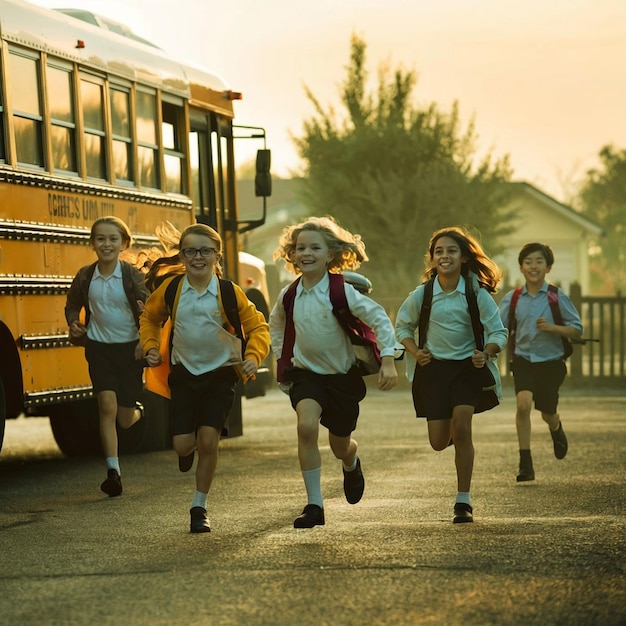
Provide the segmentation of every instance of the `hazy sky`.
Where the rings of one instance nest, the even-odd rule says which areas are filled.
[[[303,121],[314,112],[302,89],[306,84],[324,105],[339,105],[339,90],[349,59],[351,33],[356,33],[366,41],[368,69],[373,87],[377,85],[377,72],[382,63],[418,72],[414,101],[418,106],[436,102],[444,112],[458,99],[463,122],[474,116],[481,155],[490,150],[497,156],[510,153],[516,179],[529,181],[561,200],[566,184],[581,177],[588,168],[597,164],[596,154],[608,142],[626,149],[626,0],[316,0],[232,0],[223,3],[210,0],[37,0],[41,6],[82,7],[128,24],[137,32],[179,57],[217,71],[234,90],[243,92],[244,100],[235,104],[238,123],[266,127],[274,172],[285,177],[300,165],[290,134],[301,135]]]

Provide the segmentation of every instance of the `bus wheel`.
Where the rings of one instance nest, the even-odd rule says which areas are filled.
[[[70,457],[87,456],[102,456],[103,452],[100,438],[97,399],[93,399],[53,406],[49,412],[52,431],[58,446],[65,455]],[[119,454],[129,454],[167,449],[171,445],[170,440],[168,417],[168,400],[145,390],[142,400],[144,416],[129,429],[117,428]]]
[[[273,382],[272,363],[272,355],[270,354],[261,365],[255,379],[248,382],[244,385],[243,392],[246,399],[250,399],[266,395],[266,390],[270,388]],[[266,321],[269,319],[269,308],[261,291],[255,288],[251,288],[246,291],[247,297],[256,307],[259,312],[262,313]]]
[[[2,450],[5,431],[6,413],[6,400],[5,396],[3,383],[0,378],[0,451]]]
[[[103,455],[100,440],[97,401],[93,398],[76,402],[52,405],[49,410],[49,417],[52,431],[58,446],[65,455],[71,457]]]

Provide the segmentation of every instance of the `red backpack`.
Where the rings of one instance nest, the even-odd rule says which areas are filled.
[[[344,278],[342,274],[329,273],[330,287],[330,300],[333,307],[332,311],[339,323],[350,339],[354,347],[357,358],[357,366],[363,376],[378,373],[381,363],[375,332],[366,324],[354,316],[349,309],[344,288]],[[277,363],[277,382],[284,382],[284,372],[292,366],[293,349],[295,342],[295,328],[293,320],[293,310],[297,286],[301,279],[300,277],[292,283],[283,296],[283,304],[286,317],[284,338],[281,356]]]
[[[509,337],[508,340],[508,347],[509,361],[512,362],[514,356],[515,344],[515,337],[517,325],[517,321],[515,315],[515,309],[523,288],[518,286],[514,291],[511,299],[508,322]],[[549,282],[547,295],[550,308],[555,325],[563,325],[563,321],[558,299],[558,287]],[[564,360],[571,356],[573,349],[571,342],[564,337],[561,337],[564,352],[562,358]]]

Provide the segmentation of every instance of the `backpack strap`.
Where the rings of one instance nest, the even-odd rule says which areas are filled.
[[[373,330],[366,324],[353,315],[349,308],[345,291],[345,280],[343,274],[329,273],[330,291],[330,300],[333,307],[332,311],[337,320],[344,331],[348,336],[353,345],[368,346],[372,347],[376,359],[380,364],[380,354],[378,350],[376,336]]]
[[[516,288],[513,292],[510,304],[508,320],[508,324],[507,324],[509,333],[507,343],[507,349],[510,364],[513,361],[515,349],[515,338],[517,323],[515,312],[516,307],[523,288],[521,286]]]
[[[559,288],[555,285],[549,282],[547,295],[548,297],[548,301],[555,325],[564,326],[558,298],[558,294]],[[563,359],[567,359],[572,354],[573,350],[571,342],[566,338],[561,336],[562,343],[564,352]]]
[[[418,338],[418,346],[421,350],[426,342],[427,331],[430,317],[433,292],[434,277],[426,282],[424,286],[423,300],[420,313],[418,324],[419,333]]]
[[[470,277],[465,277],[465,294],[472,325],[475,342],[477,350],[482,351],[484,350],[484,328],[480,319],[480,313],[477,301],[477,295],[472,286]]]
[[[122,285],[133,315],[137,328],[139,328],[139,307],[138,309],[137,301],[141,299],[140,295],[136,292],[135,285],[132,275],[132,273],[135,268],[129,263],[125,261],[121,261],[122,279]]]
[[[295,328],[293,320],[293,312],[297,286],[301,279],[299,276],[295,281],[293,281],[283,296],[283,305],[285,313],[285,326],[282,350],[280,358],[277,361],[277,378],[278,382],[283,382],[283,374],[291,365],[293,354],[293,350],[295,343]]]
[[[219,283],[220,294],[223,308],[231,328],[226,330],[234,332],[235,336],[241,340],[242,344],[242,359],[245,354],[245,339],[243,335],[238,308],[238,304],[234,287],[232,281],[226,279],[220,278]]]

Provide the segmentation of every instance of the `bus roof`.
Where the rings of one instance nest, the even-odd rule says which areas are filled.
[[[188,99],[196,106],[216,111],[233,118],[233,107],[230,89],[221,77],[206,70],[172,60],[171,56],[152,44],[134,36],[129,37],[130,30],[123,34],[119,34],[125,27],[116,23],[118,32],[109,27],[86,22],[85,15],[77,17],[58,11],[42,8],[20,0],[0,0],[0,36],[4,41],[43,51],[53,56],[71,61],[99,72],[156,87],[166,92]]]

